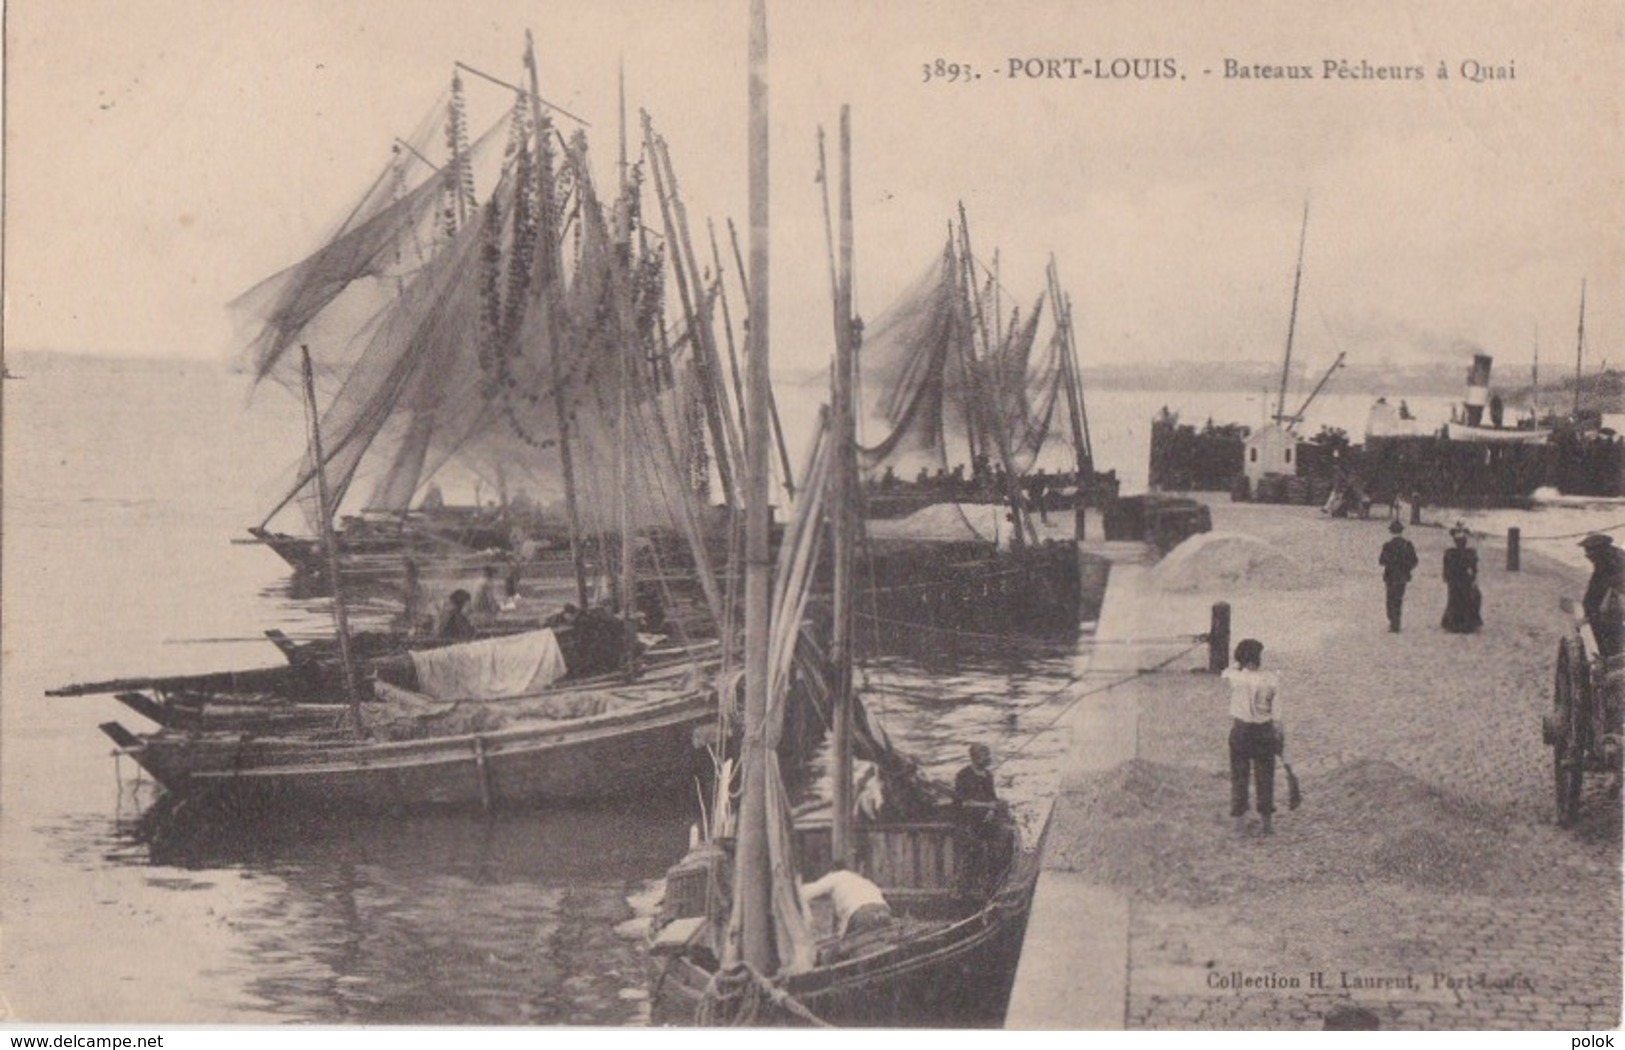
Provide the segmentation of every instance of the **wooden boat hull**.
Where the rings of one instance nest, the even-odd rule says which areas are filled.
[[[1024,935],[1038,870],[1037,851],[1019,849],[997,887],[978,904],[945,902],[938,896],[897,886],[898,881],[916,886],[953,881],[956,862],[953,850],[935,849],[920,837],[921,828],[883,831],[889,844],[870,859],[894,878],[884,879],[888,899],[903,916],[958,908],[951,921],[924,925],[896,941],[789,976],[776,985],[782,997],[758,996],[749,1015],[726,1018],[727,1023],[772,1026],[798,1026],[821,1023],[842,1027],[988,1027],[1002,1024]],[[652,1022],[661,1025],[691,1026],[706,1019],[704,1008],[715,1010],[715,966],[687,954],[655,955]],[[828,844],[805,851],[822,857]]]
[[[872,619],[880,630],[906,635],[917,631],[967,629],[1005,633],[1015,629],[1077,629],[1084,603],[1082,575],[1077,547],[1074,543],[1058,542],[1031,547],[1019,552],[993,552],[976,543],[905,543],[876,548],[858,571],[864,585],[858,600],[859,619]]]
[[[476,806],[489,808],[626,796],[687,786],[692,778],[709,772],[710,758],[702,743],[715,717],[715,701],[709,691],[694,691],[608,714],[449,737],[362,744],[341,739],[258,738],[245,734],[196,734],[161,732],[140,738],[113,723],[103,727],[127,753],[169,791],[199,800],[262,808],[294,807],[314,812],[345,813],[438,807]]]

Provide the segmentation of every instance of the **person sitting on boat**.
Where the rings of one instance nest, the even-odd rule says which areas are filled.
[[[502,609],[497,594],[497,584],[495,568],[487,564],[482,571],[482,578],[474,593],[472,600],[471,616],[476,620],[487,621],[494,619]]]
[[[959,771],[954,782],[954,814],[964,858],[961,874],[961,890],[974,895],[987,889],[998,867],[997,863],[1005,833],[1002,817],[1005,808],[998,798],[992,770],[994,763],[991,749],[981,742],[969,746],[970,763]]]
[[[460,588],[451,593],[436,626],[436,637],[452,641],[473,639],[476,635],[476,631],[466,611],[471,599],[469,592]]]
[[[992,773],[993,761],[991,749],[983,743],[974,743],[969,746],[970,762],[957,773],[954,786],[954,803],[956,814],[961,822],[967,824],[986,824],[993,820],[1000,806]]]
[[[580,618],[580,609],[572,603],[566,603],[561,610],[545,619],[542,626],[555,629],[574,626]]]
[[[513,610],[518,607],[521,597],[521,569],[517,563],[511,563],[504,579],[504,592],[500,605],[503,610]]]
[[[804,884],[799,888],[803,902],[810,908],[815,901],[828,897],[834,910],[836,935],[842,937],[884,927],[892,923],[894,917],[881,889],[872,881],[848,869],[837,859],[829,873],[811,883]]]
[[[1616,546],[1610,536],[1600,533],[1591,533],[1580,543],[1593,569],[1582,603],[1587,620],[1590,624],[1599,649],[1605,660],[1625,651],[1625,624],[1621,620],[1621,603],[1625,601],[1625,551]]]

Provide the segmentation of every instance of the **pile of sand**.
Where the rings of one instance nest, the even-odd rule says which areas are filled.
[[[1228,816],[1229,783],[1223,771],[1165,765],[1136,758],[1071,790],[1072,804],[1049,829],[1049,861],[1103,883],[1137,890],[1157,899],[1204,903],[1242,892],[1289,888],[1309,883],[1376,882],[1418,889],[1452,889],[1477,892],[1514,892],[1541,878],[1546,854],[1513,839],[1499,811],[1460,800],[1387,761],[1363,760],[1320,773],[1303,772],[1304,803],[1299,810],[1288,810],[1286,776],[1277,771],[1277,834],[1271,839],[1236,833]]]
[[[1277,548],[1254,536],[1239,533],[1207,532],[1190,537],[1162,559],[1149,575],[1153,587],[1166,592],[1235,591],[1247,589],[1283,590],[1309,587],[1314,582],[1303,565]]]
[[[942,503],[927,506],[902,519],[869,521],[866,525],[869,535],[875,539],[953,541],[981,540],[990,541],[997,535],[1001,547],[1007,546],[1012,526],[1005,518],[1009,509],[1003,505]]]

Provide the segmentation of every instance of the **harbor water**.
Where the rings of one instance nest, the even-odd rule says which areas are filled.
[[[279,664],[262,631],[274,627],[296,637],[332,632],[327,602],[298,596],[285,565],[265,547],[237,544],[300,452],[304,421],[297,401],[271,389],[245,411],[247,379],[211,364],[43,356],[12,359],[19,380],[5,382],[4,661],[0,671],[0,1019],[86,1023],[640,1025],[649,996],[640,940],[664,870],[682,856],[698,809],[691,799],[506,813],[439,815],[257,827],[188,849],[154,852],[135,837],[136,821],[157,793],[96,727],[109,719],[148,727],[109,697],[47,698],[44,690],[71,682]],[[971,738],[1014,754],[999,773],[1008,795],[1036,800],[1056,746],[1049,738],[1015,748],[1063,704],[1075,657],[1072,645],[1028,646],[1016,653],[967,639],[956,656],[924,668],[904,659],[871,671],[875,707],[931,772],[951,779]],[[355,613],[363,624],[384,612],[364,605]]]
[[[135,822],[155,794],[96,726],[114,718],[146,728],[109,697],[46,698],[45,689],[76,681],[274,665],[281,659],[262,633],[272,627],[300,637],[332,631],[326,602],[297,595],[285,565],[266,548],[238,543],[301,450],[304,419],[297,401],[271,390],[246,411],[247,378],[213,364],[23,355],[4,389],[3,659],[0,686],[0,1019],[88,1023],[553,1024],[628,1026],[645,1022],[649,992],[640,940],[664,870],[682,855],[697,812],[691,799],[482,815],[438,815],[260,827],[191,849],[155,852],[134,836]],[[870,707],[932,775],[951,779],[971,741],[989,742],[999,755],[998,785],[1035,833],[1067,742],[1064,716],[1080,693],[1102,685],[1089,671],[1089,633],[1045,641],[967,636],[874,664],[858,676]],[[1104,393],[1089,404],[1098,463],[1119,469],[1127,492],[1143,487],[1150,418],[1166,403],[1193,420],[1252,422],[1247,398],[1158,392]],[[1577,559],[1570,533],[1612,522],[1618,508],[1590,506],[1480,516],[1485,532],[1520,525],[1528,548]],[[1358,429],[1368,398],[1325,398],[1332,424]],[[798,398],[787,402],[786,429],[794,445],[804,426]],[[356,613],[363,624],[387,611],[363,605]]]

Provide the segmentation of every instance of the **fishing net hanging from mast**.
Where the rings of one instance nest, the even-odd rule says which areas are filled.
[[[1010,451],[1014,471],[1031,470],[1050,435],[1063,379],[1058,345],[1052,337],[1034,357],[1045,302],[1042,296],[1025,316],[1014,308],[1007,325],[990,320],[1001,308],[1001,292],[992,281],[968,292],[963,261],[951,242],[938,260],[865,330],[860,359],[862,383],[885,430],[881,441],[860,450],[860,464],[871,476],[890,466],[900,474],[912,466],[945,467],[970,461],[973,448],[992,455],[996,444],[992,428],[1001,427]]]
[[[556,165],[551,123],[536,121],[523,95],[512,109],[497,187],[483,206],[469,206],[472,165],[452,165],[390,204],[377,206],[377,187],[334,242],[249,294],[272,302],[270,318],[255,345],[257,374],[273,374],[284,349],[338,312],[342,286],[354,287],[404,256],[404,242],[438,238],[438,247],[416,269],[387,271],[395,293],[328,361],[343,377],[321,418],[330,474],[340,499],[368,459],[375,463],[370,509],[404,510],[421,481],[453,463],[484,476],[557,496],[562,410],[577,431],[578,479],[598,528],[605,528],[627,467],[612,456],[621,432],[634,425],[622,412],[660,415],[653,386],[643,377],[655,355],[662,289],[659,255],[632,250],[637,181],[609,213],[591,191],[584,138],[579,135]],[[672,499],[683,487],[637,486],[633,520],[670,519]],[[637,425],[657,440],[680,441],[663,426],[645,420]],[[496,137],[493,129],[463,155],[483,157]],[[308,470],[300,475],[279,508],[311,485]],[[667,464],[667,454],[639,466],[642,476]],[[620,397],[623,382],[635,388],[631,398]]]

